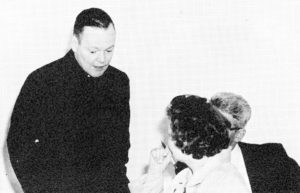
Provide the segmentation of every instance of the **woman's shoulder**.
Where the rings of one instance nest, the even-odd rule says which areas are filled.
[[[222,179],[227,181],[238,180],[243,179],[241,175],[236,168],[232,163],[224,163],[214,170],[214,174],[218,176]]]
[[[249,193],[244,182],[242,177],[234,166],[230,163],[223,163],[217,167],[212,170],[205,178],[201,183],[197,185],[197,188],[195,192],[205,192],[220,193],[218,192],[227,193]]]
[[[236,168],[232,163],[225,163],[227,164],[222,164],[222,165],[218,170],[221,182],[221,183],[225,185],[222,188],[222,192],[229,192],[233,193],[235,192],[244,193],[248,193],[248,191],[246,187],[246,183],[241,175]]]

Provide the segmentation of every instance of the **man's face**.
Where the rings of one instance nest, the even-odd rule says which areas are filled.
[[[113,54],[116,36],[115,29],[111,23],[107,29],[95,27],[90,27],[88,26],[84,27],[83,31],[78,38],[74,36],[74,42],[72,48],[73,52],[74,50],[75,57],[79,64],[83,69],[86,72],[93,77],[99,77],[105,72],[109,65]]]
[[[228,113],[221,110],[219,112],[231,123],[232,127],[232,129],[227,129],[229,138],[230,138],[230,142],[229,145],[233,147],[242,139],[244,135],[240,135],[243,134],[244,134],[244,129],[241,129],[233,128],[235,124],[236,126],[236,121],[231,114]]]
[[[230,140],[230,144],[229,144],[232,148],[233,149],[236,145],[236,144],[242,140],[246,132],[246,130],[242,128],[243,129],[233,130],[228,130],[228,132]]]
[[[236,141],[235,142],[235,137],[237,133],[237,131],[235,130],[229,130],[228,128],[228,133],[230,140],[230,145],[233,145]]]

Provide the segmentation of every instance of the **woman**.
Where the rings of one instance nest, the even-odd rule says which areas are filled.
[[[227,119],[204,98],[192,95],[181,95],[174,98],[168,108],[167,113],[169,125],[168,131],[167,144],[166,148],[155,148],[151,153],[148,173],[140,179],[129,184],[132,193],[142,192],[147,193],[158,193],[162,192],[167,193],[202,193],[239,193],[248,192],[241,176],[230,162],[230,157],[229,138],[227,129],[231,126]],[[185,163],[188,167],[180,172],[174,177],[166,174],[165,170],[172,159],[178,161]]]

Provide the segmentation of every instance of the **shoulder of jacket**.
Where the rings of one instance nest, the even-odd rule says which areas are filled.
[[[40,80],[42,80],[53,77],[53,76],[58,74],[62,72],[62,58],[59,59],[54,61],[43,66],[33,71],[28,75],[27,79]]]
[[[280,143],[264,143],[260,144],[250,143],[240,142],[239,145],[241,146],[245,146],[260,147],[268,147],[281,148],[282,146],[282,144]]]
[[[251,149],[255,149],[256,152],[262,152],[268,154],[272,154],[277,153],[275,154],[282,153],[286,153],[284,148],[282,144],[280,143],[265,143],[261,144],[243,143],[239,143],[240,147],[243,148]]]
[[[109,67],[110,73],[114,74],[115,76],[122,79],[126,79],[129,80],[129,79],[126,73],[115,67],[110,65]]]

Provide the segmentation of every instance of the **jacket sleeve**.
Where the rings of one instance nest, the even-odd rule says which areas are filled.
[[[130,106],[129,102],[130,98],[130,89],[129,80],[127,76],[126,75],[126,80],[123,88],[124,90],[124,96],[125,94],[123,101],[121,105],[121,109],[120,113],[122,128],[121,127],[122,133],[122,135],[120,135],[120,139],[123,155],[120,157],[124,158],[122,159],[125,165],[128,161],[128,153],[130,146],[130,136],[129,132],[130,116]]]
[[[284,148],[281,144],[279,144],[279,148],[282,155],[280,156],[285,157],[284,161],[285,162],[281,165],[286,168],[287,176],[286,175],[287,185],[288,186],[287,188],[291,193],[300,192],[300,168],[296,161],[288,156]]]
[[[276,143],[274,144],[266,144],[266,150],[269,150],[268,155],[269,157],[273,157],[276,159],[272,160],[272,164],[276,164],[278,172],[277,173],[278,177],[276,177],[281,179],[281,183],[280,187],[282,191],[290,193],[300,192],[300,170],[299,166],[296,161],[288,156],[282,144]]]
[[[116,97],[118,98],[116,104],[114,105],[115,109],[114,112],[116,113],[113,119],[113,123],[115,130],[112,145],[112,151],[111,156],[113,156],[112,160],[114,160],[115,164],[114,169],[118,168],[119,171],[125,176],[126,176],[126,171],[127,171],[125,166],[128,161],[128,153],[130,146],[129,124],[130,122],[130,108],[129,104],[130,94],[129,80],[127,76],[126,76],[122,79],[118,79],[122,81],[120,82],[119,83],[119,87],[116,92],[118,92],[114,94],[119,96]]]
[[[39,108],[40,108],[42,101],[41,96],[42,94],[38,81],[33,79],[30,75],[26,80],[21,90],[17,99],[12,113],[9,131],[8,133],[7,142],[8,150],[11,163],[14,170],[18,179],[22,182],[25,177],[30,175],[30,173],[34,172],[30,166],[30,162],[29,158],[32,150],[37,142],[34,135],[36,128],[38,128],[41,123],[40,115],[41,113]]]

